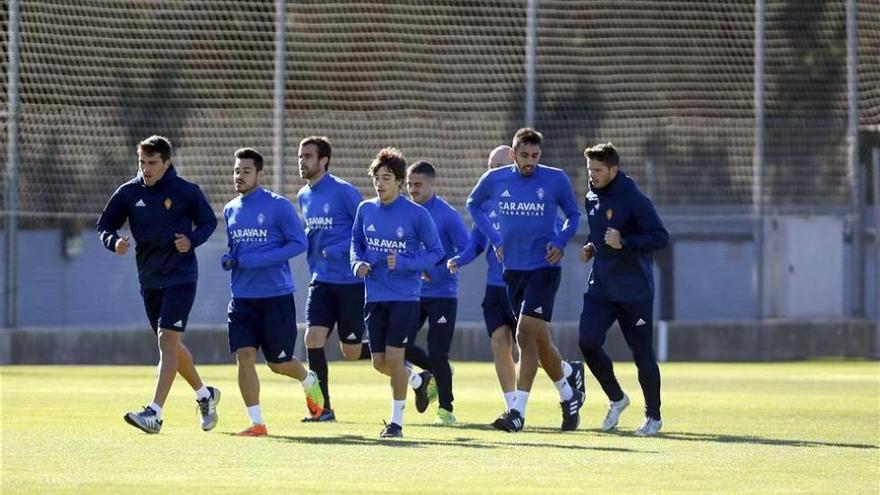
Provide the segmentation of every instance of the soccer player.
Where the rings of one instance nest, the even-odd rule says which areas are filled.
[[[239,195],[224,206],[229,252],[222,257],[222,267],[231,272],[231,300],[228,307],[228,330],[230,351],[235,354],[238,365],[238,384],[252,425],[240,432],[240,436],[264,436],[268,434],[259,403],[260,384],[255,365],[257,350],[261,348],[269,368],[275,373],[293,378],[301,382],[310,416],[317,417],[323,412],[324,400],[317,375],[312,371],[308,371],[294,355],[297,334],[294,295],[295,289],[288,261],[306,250],[307,244],[303,227],[292,203],[287,199],[261,187],[263,172],[263,156],[251,147],[236,150],[233,171],[234,186]]]
[[[523,429],[527,402],[539,362],[558,389],[563,418],[561,427],[563,431],[576,430],[580,420],[579,410],[583,404],[584,394],[579,390],[573,390],[564,373],[563,363],[557,352],[550,352],[552,339],[546,325],[551,321],[555,294],[559,286],[561,275],[560,263],[565,245],[577,230],[580,216],[570,181],[562,170],[539,164],[543,136],[532,128],[522,128],[514,135],[510,157],[511,165],[487,171],[480,179],[467,200],[467,208],[477,226],[490,241],[504,269],[503,276],[514,312],[518,313],[516,338],[520,349],[520,357],[516,399],[512,408],[501,415],[493,424],[500,429],[514,433]],[[485,210],[492,205],[497,206],[497,221],[501,227],[499,234]],[[560,232],[556,230],[557,212],[560,208],[567,218]]]
[[[168,139],[154,134],[137,145],[139,173],[135,178],[120,186],[110,198],[97,223],[101,241],[107,249],[119,255],[125,255],[130,247],[130,237],[117,234],[127,218],[135,244],[136,261],[142,298],[151,328],[157,336],[159,351],[158,376],[152,401],[139,412],[129,412],[123,417],[127,423],[147,433],[159,433],[163,422],[163,408],[176,374],[180,373],[195,392],[203,431],[210,431],[218,422],[216,406],[220,399],[220,389],[204,385],[193,363],[192,356],[182,339],[195,296],[198,274],[198,267],[194,250],[208,239],[216,227],[217,221],[210,205],[197,185],[178,176],[171,161],[172,145]]]
[[[620,415],[630,402],[629,398],[622,390],[614,374],[612,362],[602,348],[607,330],[617,320],[634,359],[645,402],[645,421],[634,433],[639,436],[656,436],[662,427],[660,408],[660,372],[653,349],[653,300],[654,292],[652,252],[664,248],[668,242],[668,234],[650,200],[639,190],[634,181],[621,170],[618,151],[610,142],[586,149],[584,153],[588,170],[590,189],[584,200],[590,229],[588,243],[582,247],[581,261],[593,261],[580,319],[580,346],[586,363],[610,400],[610,407],[601,429],[608,431],[617,427]]]
[[[446,261],[467,247],[469,240],[468,231],[458,211],[442,198],[434,193],[436,171],[433,165],[426,161],[417,161],[408,167],[406,186],[412,200],[426,209],[435,223],[445,254],[439,263],[430,269],[422,272],[423,283],[420,295],[420,315],[419,328],[428,321],[427,354],[411,340],[406,351],[406,360],[432,372],[439,403],[435,424],[445,426],[453,425],[456,420],[453,411],[452,372],[449,361],[449,352],[452,342],[456,322],[458,275],[450,272],[446,267]]]
[[[385,148],[380,151],[369,167],[377,197],[359,204],[353,228],[350,257],[352,271],[365,281],[365,320],[368,331],[374,369],[390,377],[392,392],[392,407],[391,420],[380,433],[381,438],[401,437],[408,382],[415,390],[417,412],[425,412],[429,402],[427,391],[432,375],[427,371],[416,373],[404,365],[404,357],[407,344],[415,339],[419,328],[421,273],[430,270],[443,259],[444,251],[434,223],[428,211],[402,196],[400,190],[405,180],[406,160],[396,148]]]
[[[357,189],[349,183],[329,173],[332,148],[328,138],[321,136],[310,136],[301,141],[299,147],[299,175],[308,182],[298,193],[298,201],[305,219],[308,242],[308,263],[312,275],[306,307],[307,328],[304,340],[307,350],[310,369],[317,373],[324,396],[324,411],[316,418],[307,415],[302,421],[335,421],[335,414],[330,401],[328,367],[325,351],[326,340],[333,328],[337,327],[341,352],[345,360],[369,359],[368,343],[362,343],[364,328],[363,312],[364,304],[364,285],[362,280],[353,275],[349,261],[352,225],[361,197]]]
[[[493,249],[486,249],[489,241],[474,224],[468,246],[458,255],[447,261],[447,267],[453,274],[461,267],[470,263],[485,250],[487,263],[487,284],[482,304],[484,320],[489,334],[495,368],[505,401],[505,412],[513,407],[516,396],[516,367],[513,357],[513,344],[515,340],[513,330],[516,326],[516,317],[512,311],[502,274],[503,269]],[[562,361],[564,375],[572,388],[584,392],[583,363],[576,361]],[[491,151],[486,165],[490,170],[509,164],[512,148],[503,144]],[[497,205],[490,203],[485,204],[485,212],[492,221],[492,227],[500,234],[500,224],[497,220],[498,214]],[[539,353],[558,353],[550,338],[538,339]]]

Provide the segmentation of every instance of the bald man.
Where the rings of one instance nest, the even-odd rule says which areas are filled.
[[[513,344],[515,340],[516,317],[509,300],[505,283],[503,279],[503,265],[497,258],[493,249],[487,249],[489,242],[484,234],[475,225],[472,230],[470,243],[464,251],[447,262],[447,268],[454,273],[461,267],[471,262],[485,250],[487,265],[487,284],[482,305],[485,324],[489,335],[495,368],[505,401],[507,411],[513,408],[517,396],[516,389],[517,374],[513,354]],[[572,388],[584,390],[583,365],[580,361],[570,362],[563,361],[563,370]],[[511,146],[501,145],[492,150],[486,162],[489,170],[510,164]],[[541,355],[555,355],[556,359],[560,359],[558,351],[550,338],[549,331],[545,330],[538,338],[538,350]],[[487,217],[497,218],[497,205],[486,205]],[[493,227],[500,231],[500,225],[493,221]],[[500,430],[497,419],[492,425]]]

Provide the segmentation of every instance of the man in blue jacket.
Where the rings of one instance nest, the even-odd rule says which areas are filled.
[[[369,359],[369,345],[362,342],[364,331],[363,309],[364,305],[364,283],[351,272],[349,259],[352,225],[362,196],[354,186],[329,172],[332,149],[328,138],[321,136],[310,136],[300,141],[298,159],[300,177],[308,182],[298,193],[298,201],[305,219],[308,242],[308,264],[312,275],[306,306],[307,329],[304,338],[310,369],[317,373],[324,396],[324,412],[315,419],[308,415],[303,421],[336,421],[335,413],[331,406],[329,390],[329,373],[325,350],[326,340],[335,326],[338,332],[340,349],[345,360]]]
[[[662,426],[660,411],[660,372],[653,349],[653,306],[654,288],[651,252],[664,248],[668,242],[668,235],[652,203],[637,187],[634,181],[621,170],[618,150],[609,142],[586,149],[584,153],[589,173],[590,189],[585,200],[590,232],[587,244],[582,247],[581,259],[585,262],[593,260],[580,321],[580,346],[587,365],[610,400],[610,407],[601,429],[608,431],[616,427],[621,413],[630,403],[629,397],[623,392],[614,374],[612,362],[602,348],[607,330],[617,320],[633,356],[645,401],[645,421],[634,433],[639,436],[656,436]]]
[[[447,260],[461,252],[467,247],[469,240],[468,231],[458,211],[442,198],[434,193],[436,170],[431,163],[423,160],[413,163],[407,170],[407,189],[413,201],[426,209],[435,223],[445,254],[437,265],[422,273],[422,286],[420,296],[420,327],[428,321],[427,352],[411,341],[406,352],[406,360],[433,373],[436,390],[429,390],[430,395],[436,392],[439,403],[435,424],[443,426],[453,425],[456,421],[453,411],[452,370],[448,359],[456,324],[458,275],[449,271],[446,266]]]
[[[158,377],[152,402],[139,412],[129,412],[124,417],[126,422],[147,433],[158,434],[163,423],[163,408],[175,376],[178,371],[195,391],[202,429],[206,431],[213,429],[217,423],[216,405],[220,399],[220,389],[204,385],[193,364],[192,356],[182,340],[196,291],[198,268],[194,249],[208,239],[216,227],[217,221],[210,205],[197,185],[179,177],[171,161],[172,146],[168,139],[154,134],[137,145],[139,173],[135,178],[119,187],[110,198],[96,225],[105,248],[121,256],[126,254],[130,246],[129,236],[120,236],[118,232],[127,219],[134,242],[141,293],[149,322],[158,339],[159,355]]]
[[[304,229],[292,203],[286,198],[260,187],[263,168],[263,156],[251,147],[236,150],[233,174],[235,189],[240,195],[224,206],[229,251],[222,259],[223,269],[231,271],[231,299],[228,309],[228,332],[230,351],[235,354],[238,365],[238,383],[252,425],[238,434],[242,436],[265,436],[269,433],[262,416],[259,400],[260,387],[255,365],[257,350],[261,348],[270,371],[300,381],[311,417],[316,418],[323,412],[324,400],[318,377],[313,371],[308,371],[294,354],[297,335],[294,284],[288,260],[305,252],[307,245]]]
[[[543,136],[532,128],[522,128],[514,135],[510,157],[511,165],[490,170],[483,174],[467,200],[467,208],[476,225],[491,242],[504,268],[504,277],[510,301],[517,315],[517,340],[520,350],[520,360],[517,381],[517,397],[513,407],[504,413],[493,423],[497,428],[511,432],[522,431],[529,394],[540,363],[558,389],[563,418],[561,429],[567,431],[576,429],[580,420],[579,411],[583,404],[584,394],[579,390],[573,390],[565,376],[562,361],[558,353],[540,352],[540,348],[551,349],[549,345],[539,343],[540,339],[551,339],[546,325],[551,321],[555,296],[561,280],[561,261],[566,243],[577,231],[580,215],[570,181],[562,170],[539,163]],[[487,213],[487,205],[497,205],[500,234],[494,227]],[[557,215],[560,208],[567,218],[561,230],[557,230]]]
[[[396,148],[385,148],[378,153],[369,168],[377,198],[363,201],[358,208],[352,232],[350,259],[353,273],[365,281],[365,321],[369,335],[373,366],[376,370],[390,377],[392,392],[392,409],[391,420],[380,433],[381,438],[401,437],[408,382],[416,390],[416,410],[423,413],[429,404],[427,391],[432,375],[427,371],[416,373],[404,365],[404,357],[407,344],[416,338],[419,327],[421,274],[434,268],[445,254],[434,223],[426,209],[401,196],[400,191],[405,179],[407,163],[404,157]]]

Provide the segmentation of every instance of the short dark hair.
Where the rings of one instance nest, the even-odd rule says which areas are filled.
[[[330,166],[330,160],[332,152],[332,148],[330,140],[325,136],[315,135],[304,138],[299,145],[301,147],[308,145],[316,145],[319,160],[325,157],[328,159],[325,168],[325,172]]]
[[[165,137],[157,135],[153,135],[145,139],[138,144],[137,150],[149,155],[159,153],[163,160],[168,160],[171,158],[172,148],[171,142]]]
[[[407,170],[408,174],[419,174],[424,175],[432,179],[436,177],[436,171],[434,166],[430,162],[423,160],[419,160],[410,165]]]
[[[379,169],[386,166],[394,175],[396,180],[404,181],[406,173],[406,159],[399,149],[392,147],[386,147],[379,151],[369,167],[368,172],[368,176],[376,176]]]
[[[245,148],[241,148],[235,151],[234,156],[237,159],[249,159],[253,160],[255,168],[258,172],[263,170],[263,157],[258,151],[252,148],[246,147]]]
[[[592,161],[598,161],[604,163],[607,167],[615,166],[619,166],[620,160],[618,151],[610,141],[606,143],[598,144],[586,149],[584,153],[585,158]]]
[[[515,134],[512,143],[512,147],[515,151],[520,144],[532,144],[540,146],[543,140],[543,135],[534,129],[532,128],[520,128]]]

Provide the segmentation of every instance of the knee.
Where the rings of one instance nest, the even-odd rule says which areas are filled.
[[[512,342],[510,332],[507,328],[500,328],[493,333],[490,341],[491,349],[495,355],[512,352]]]
[[[176,352],[180,343],[180,336],[175,333],[177,332],[160,329],[158,333],[158,346],[163,352],[174,351]]]
[[[343,344],[340,348],[344,360],[351,361],[359,359],[362,351],[362,345],[353,345]]]
[[[320,348],[325,346],[327,336],[326,333],[323,329],[308,328],[305,333],[304,338],[304,343],[307,348]]]
[[[386,372],[386,360],[382,357],[378,357],[374,354],[372,357],[372,364],[375,370],[382,372]]]
[[[282,371],[287,362],[267,362],[267,367],[274,373],[279,374],[283,374]]]
[[[239,365],[254,365],[256,358],[256,349],[252,348],[243,348],[236,351],[236,360]]]

